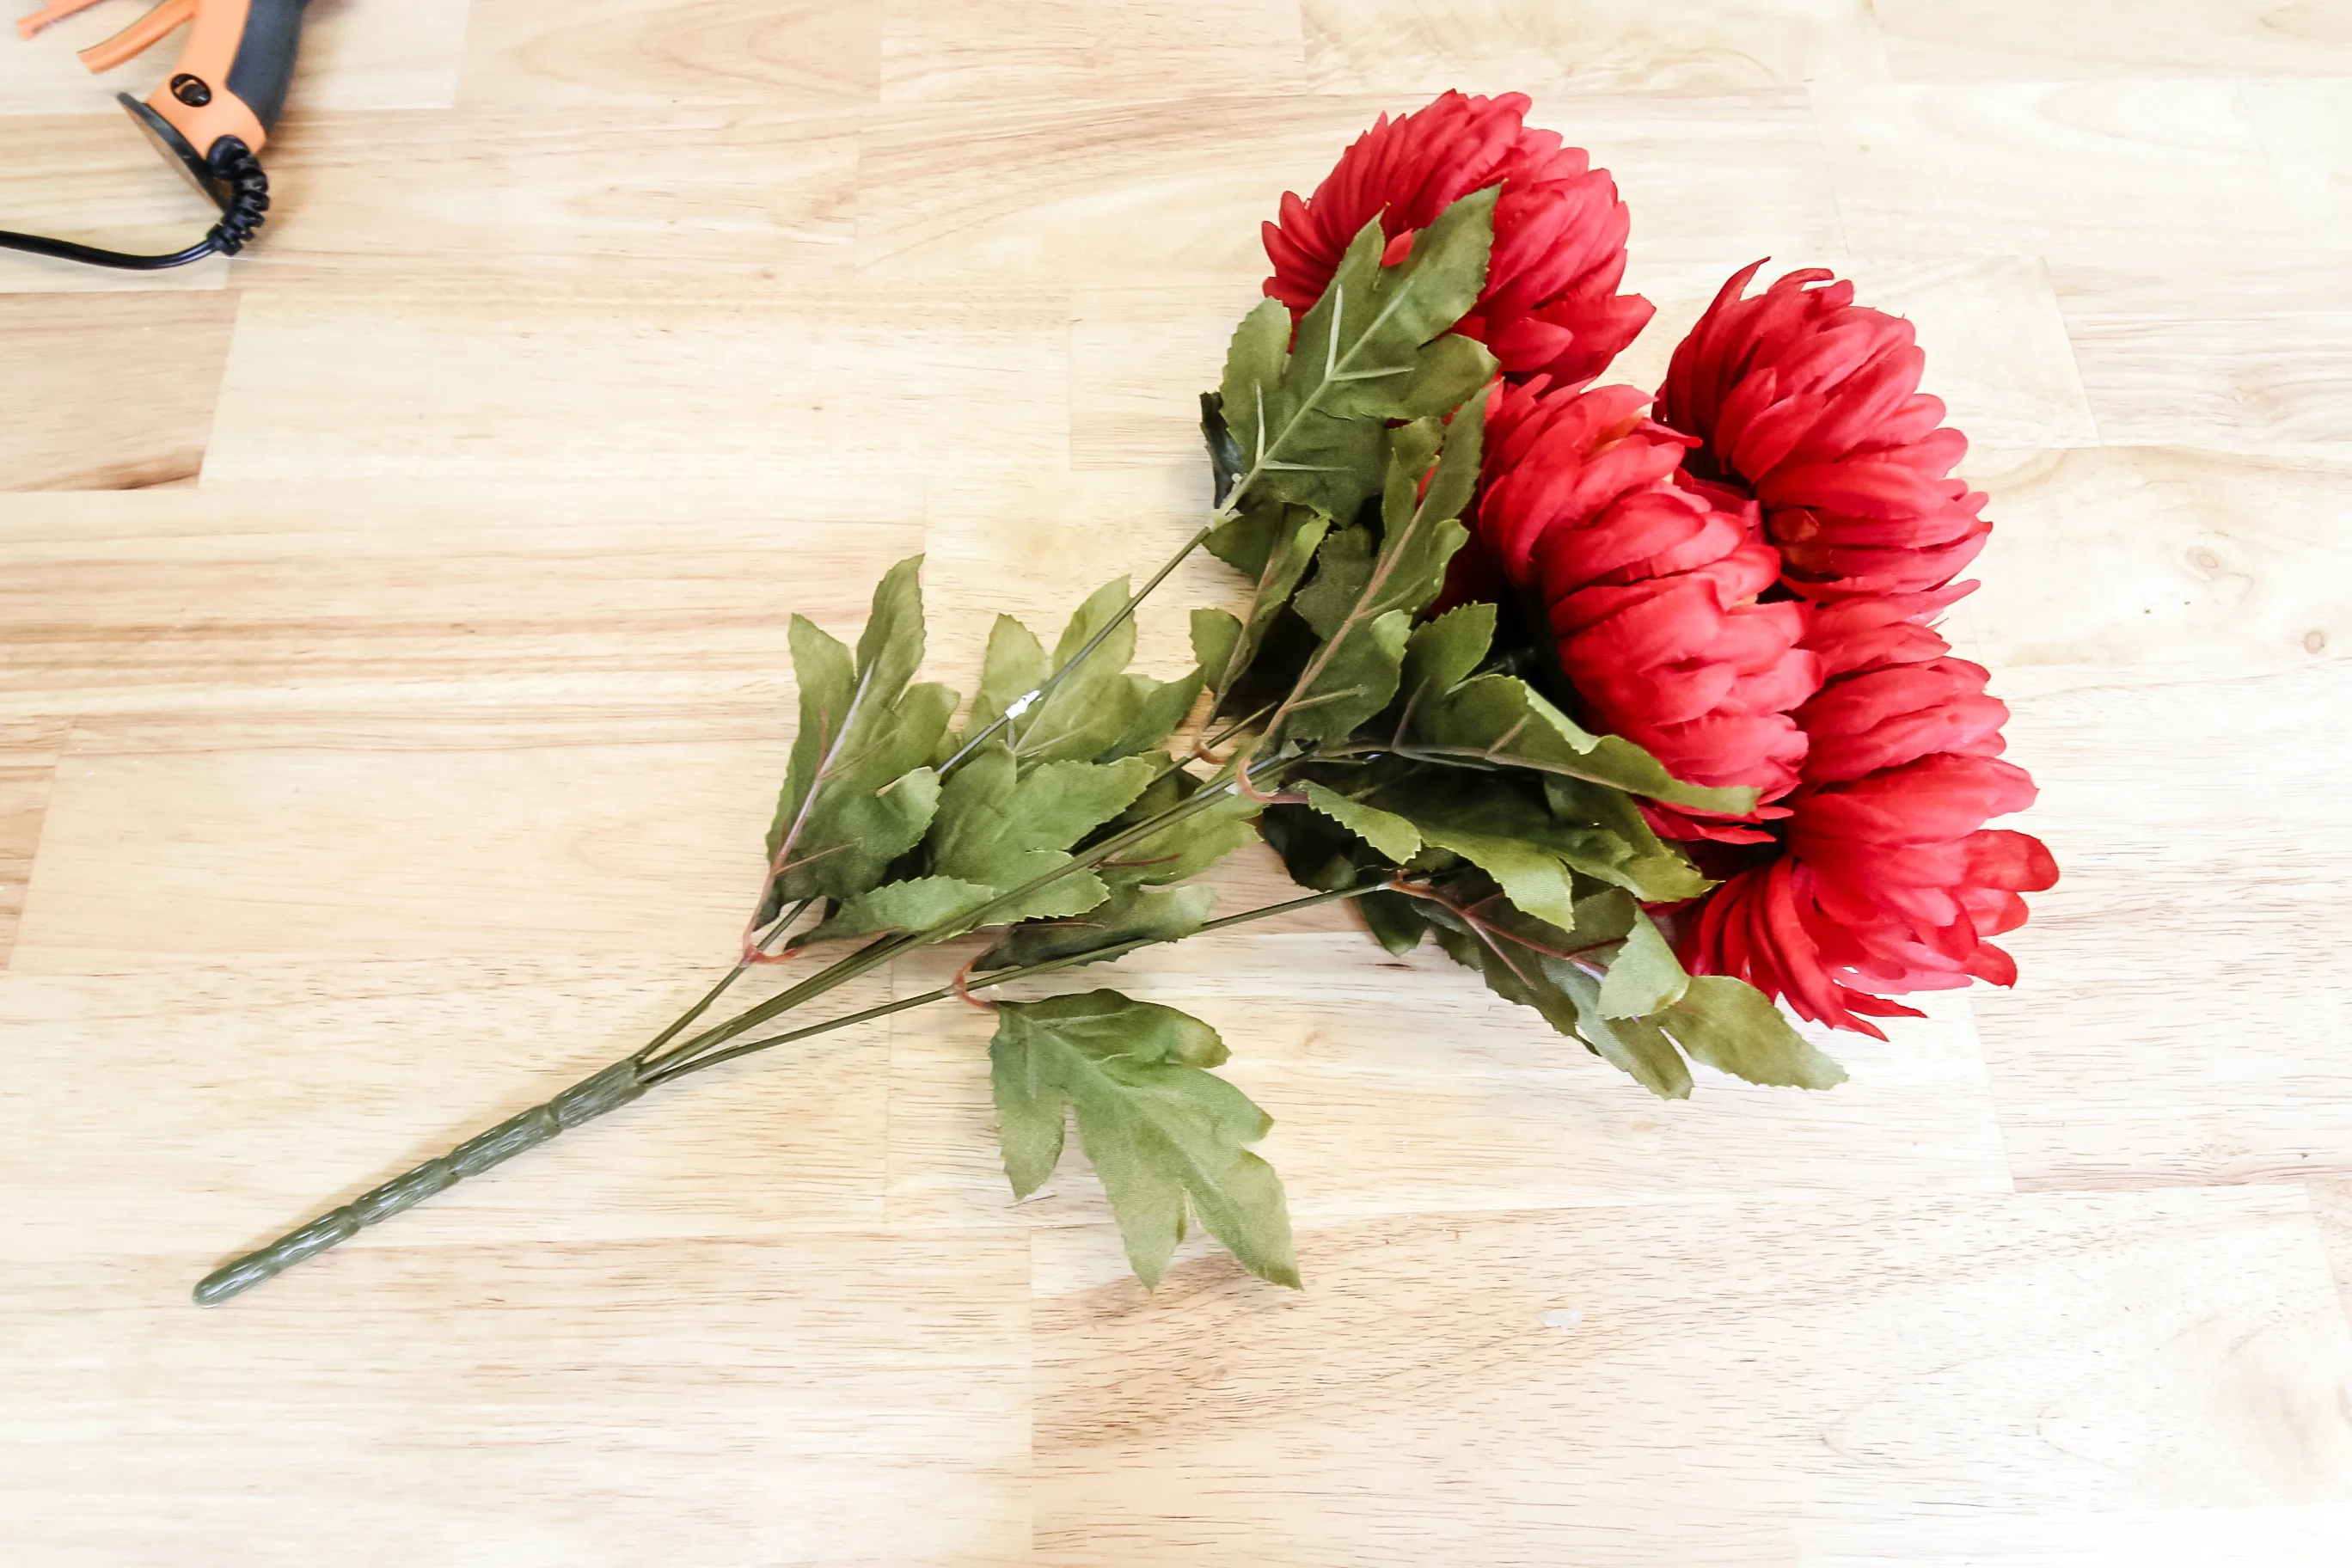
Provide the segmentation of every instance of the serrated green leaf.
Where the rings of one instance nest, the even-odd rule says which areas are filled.
[[[1695,1060],[1757,1084],[1826,1090],[1847,1079],[1846,1070],[1801,1036],[1773,1003],[1748,984],[1728,976],[1693,976],[1683,997],[1656,1019]]]
[[[1255,573],[1251,597],[1240,620],[1237,634],[1217,664],[1203,663],[1213,690],[1221,700],[1238,683],[1255,657],[1266,635],[1291,599],[1310,564],[1314,564],[1330,525],[1330,519],[1300,507],[1280,507],[1274,509],[1284,515],[1281,524],[1269,535]]]
[[[1423,841],[1412,821],[1402,816],[1360,802],[1311,781],[1303,787],[1307,805],[1343,826],[1388,859],[1402,864],[1420,851]]]
[[[936,875],[884,884],[849,899],[829,918],[809,933],[806,942],[821,942],[898,931],[940,931],[943,935],[957,934],[958,923],[984,905],[998,890],[992,887]]]
[[[1481,931],[1444,908],[1423,905],[1424,915],[1449,957],[1481,974],[1490,990],[1507,1000],[1535,1009],[1559,1033],[1577,1040],[1664,1098],[1687,1098],[1691,1086],[1687,1068],[1654,1020],[1608,1018],[1601,1005],[1601,983],[1569,954],[1571,948],[1553,946],[1539,928],[1513,930],[1509,919],[1480,915]],[[1613,931],[1608,941],[1622,935],[1633,918],[1631,902],[1621,891],[1613,890],[1581,901],[1574,942],[1591,942],[1595,928]],[[1612,921],[1612,906],[1622,905],[1623,925]]]
[[[1234,651],[1239,643],[1243,628],[1238,617],[1224,610],[1210,608],[1194,608],[1190,616],[1190,641],[1200,668],[1212,672],[1223,670],[1231,663]]]
[[[1052,761],[1093,761],[1116,745],[1136,722],[1139,698],[1123,673],[1133,656],[1136,634],[1133,617],[1124,614],[1129,595],[1128,580],[1123,576],[1105,584],[1079,606],[1056,644],[1049,673],[1058,673],[1072,663],[1099,634],[1108,633],[1091,653],[1011,725],[1013,752],[1024,767]]]
[[[1390,953],[1402,956],[1415,950],[1431,928],[1429,922],[1420,912],[1413,899],[1395,892],[1380,891],[1365,895],[1355,901],[1371,935]]]
[[[1198,668],[1173,681],[1161,681],[1136,673],[1124,677],[1133,696],[1133,718],[1127,731],[1100,753],[1099,761],[1111,762],[1155,751],[1183,723],[1200,695],[1204,681]]]
[[[1065,1106],[1075,1113],[1080,1139],[1111,1204],[1132,1268],[1148,1288],[1156,1286],[1182,1236],[1187,1207],[1255,1275],[1297,1288],[1298,1278],[1282,1186],[1271,1167],[1246,1149],[1271,1129],[1271,1119],[1232,1085],[1204,1069],[1222,1064],[1228,1054],[1214,1030],[1189,1015],[1104,990],[1026,1004],[1003,1003],[991,1048],[992,1078],[1006,1171],[1016,1196],[1027,1196],[1050,1176],[1063,1152]]]
[[[1563,931],[1574,929],[1576,897],[1572,869],[1560,854],[1555,820],[1532,789],[1507,777],[1448,773],[1425,766],[1375,793],[1372,804],[1408,821],[1425,843],[1456,853],[1487,873],[1517,908]]]
[[[771,875],[757,917],[767,921],[788,901],[822,897],[843,900],[877,885],[895,859],[919,842],[937,801],[937,780],[931,769],[955,704],[955,693],[937,684],[908,685],[922,658],[924,637],[919,555],[894,566],[877,585],[867,623],[854,658],[843,645],[802,617],[794,616],[789,632],[800,691],[801,726],[767,841]]]
[[[1044,647],[1033,632],[1013,616],[1000,614],[993,622],[984,655],[982,673],[961,738],[966,744],[990,729],[1012,705],[1042,685],[1049,671]]]
[[[1324,639],[1268,728],[1268,734],[1300,742],[1337,742],[1389,704],[1398,691],[1412,621],[1441,591],[1447,562],[1469,535],[1455,518],[1475,490],[1483,434],[1484,405],[1474,398],[1454,414],[1433,471],[1425,460],[1437,432],[1434,421],[1391,431],[1388,441],[1391,454],[1378,554],[1360,575],[1358,545],[1326,564],[1339,541],[1325,547],[1315,583],[1298,596],[1298,609]]]
[[[1623,887],[1649,903],[1674,903],[1697,897],[1713,885],[1680,850],[1659,838],[1631,797],[1616,788],[1550,773],[1544,780],[1546,796],[1556,819],[1571,828],[1563,840],[1565,856],[1575,868],[1589,876]]]
[[[1486,602],[1464,604],[1415,628],[1409,639],[1402,663],[1400,689],[1409,705],[1444,693],[1469,678],[1490,649],[1496,622],[1496,606]]]
[[[1107,957],[1118,957],[1127,945],[1174,942],[1198,930],[1206,921],[1214,899],[1210,889],[1190,884],[1171,889],[1135,884],[1118,889],[1108,900],[1080,916],[1058,921],[1026,923],[1013,927],[973,965],[982,971],[1044,963],[1093,951],[1110,948]]]
[[[1415,756],[1471,765],[1516,767],[1595,782],[1672,804],[1738,816],[1753,809],[1756,792],[1750,789],[1709,789],[1675,781],[1647,752],[1623,738],[1596,736],[1580,727],[1521,679],[1492,672],[1475,677],[1414,708],[1405,739]]]
[[[1349,527],[1329,534],[1322,541],[1317,556],[1315,579],[1297,596],[1296,609],[1319,638],[1328,639],[1346,624],[1349,613],[1360,599],[1375,566],[1375,547],[1371,530],[1362,527]]]
[[[1449,412],[1493,377],[1496,363],[1482,345],[1447,331],[1474,305],[1485,280],[1496,190],[1492,187],[1457,201],[1416,236],[1410,256],[1394,268],[1380,265],[1385,239],[1376,218],[1355,236],[1320,300],[1300,321],[1294,340],[1286,310],[1271,300],[1255,308],[1234,332],[1220,391],[1218,416],[1233,440],[1225,458],[1244,469],[1220,499],[1228,507],[1239,495],[1293,500],[1342,519],[1381,487],[1383,425]]]
[[[1649,1018],[1607,1016],[1600,1000],[1601,984],[1583,971],[1570,965],[1558,965],[1553,973],[1578,1009],[1578,1034],[1601,1057],[1662,1099],[1688,1099],[1693,1086],[1686,1063],[1663,1030]]]
[[[1289,310],[1281,301],[1267,297],[1243,317],[1231,337],[1220,388],[1217,413],[1227,437],[1226,451],[1221,456],[1214,430],[1209,432],[1213,463],[1226,471],[1216,486],[1219,506],[1233,502],[1235,480],[1262,460],[1279,432],[1268,432],[1265,423],[1269,398],[1276,419],[1283,412],[1281,385],[1293,336]]]
[[[1638,913],[1623,942],[1610,961],[1598,994],[1601,1012],[1610,1018],[1644,1017],[1673,1005],[1683,996],[1691,981],[1670,945],[1646,913]]]
[[[1227,793],[1192,815],[1120,850],[1096,868],[1113,888],[1139,884],[1164,885],[1196,876],[1227,855],[1255,840],[1256,835],[1251,825],[1262,809],[1260,803],[1234,793]]]
[[[1108,764],[1069,762],[1044,763],[1023,772],[1003,742],[992,741],[974,752],[945,784],[929,845],[932,868],[939,875],[1009,892],[1071,863],[1069,848],[1097,826],[1121,813],[1150,782],[1154,764],[1139,757]],[[1108,898],[1108,889],[1092,871],[1075,870],[1010,906],[989,910],[992,922],[1081,915]]]

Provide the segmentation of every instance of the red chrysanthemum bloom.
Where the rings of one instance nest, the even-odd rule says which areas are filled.
[[[1957,595],[1941,593],[1858,597],[1818,608],[1807,640],[1822,658],[1826,682],[1796,714],[1809,739],[1801,787],[1788,798],[1778,856],[1734,876],[1687,913],[1683,957],[1694,972],[1733,974],[1789,1003],[1805,1018],[1880,1036],[1864,1016],[1921,1016],[1885,994],[1962,986],[1978,978],[2010,985],[2017,976],[2013,960],[1988,940],[2024,923],[2022,893],[2052,887],[2058,871],[2044,845],[2021,831],[1985,828],[1988,819],[2029,806],[2036,792],[2025,771],[1999,758],[2007,708],[1986,692],[1983,668],[1951,657],[1948,644],[1921,620]]]
[[[1350,240],[1376,216],[1390,242],[1383,260],[1393,264],[1410,251],[1411,237],[1460,198],[1499,183],[1493,246],[1486,283],[1477,302],[1454,330],[1486,343],[1508,377],[1547,374],[1559,384],[1589,384],[1642,331],[1654,310],[1646,299],[1616,291],[1625,268],[1629,216],[1606,170],[1591,169],[1586,152],[1563,146],[1559,134],[1523,126],[1530,100],[1516,92],[1487,100],[1449,91],[1419,110],[1392,122],[1384,115],[1348,150],[1308,200],[1286,193],[1277,221],[1264,225],[1265,249],[1275,270],[1264,289],[1301,319],[1326,289]]]
[[[1734,275],[1674,354],[1657,409],[1661,422],[1701,438],[1691,466],[1701,475],[1736,485],[1760,501],[1767,535],[1783,558],[1782,582],[1798,595],[1824,602],[1864,594],[1907,593],[1940,589],[1980,551],[1990,526],[1979,514],[1986,498],[1948,475],[1966,452],[1966,437],[1943,425],[1944,404],[1917,391],[1924,359],[1908,321],[1853,303],[1853,286],[1818,268],[1789,273],[1755,298],[1741,298],[1760,261]]]
[[[1675,776],[1705,786],[1757,788],[1767,802],[1798,785],[1805,741],[1790,713],[1820,686],[1818,659],[1800,646],[1810,607],[1801,602],[1756,603],[1780,573],[1779,558],[1760,538],[1754,505],[1680,473],[1687,439],[1641,417],[1649,395],[1631,387],[1548,391],[1541,383],[1496,388],[1489,396],[1481,488],[1473,520],[1476,554],[1541,606],[1556,638],[1560,667],[1591,723],[1644,746]],[[1683,837],[1756,841],[1760,830],[1659,809],[1660,826]]]

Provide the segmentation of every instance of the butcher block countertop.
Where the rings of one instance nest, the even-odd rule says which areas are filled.
[[[2189,0],[315,0],[255,248],[175,273],[124,277],[0,253],[0,1561],[29,1568],[769,1568],[782,1564],[1483,1568],[2344,1568],[2352,1538],[2352,16],[2340,5]],[[1290,1192],[1306,1289],[1264,1285],[1198,1237],[1147,1294],[1083,1159],[1016,1205],[996,1159],[982,1012],[949,1001],[730,1065],[561,1139],[214,1311],[187,1300],[205,1271],[627,1052],[704,990],[734,953],[794,723],[788,615],[851,632],[882,569],[926,552],[932,675],[967,691],[996,610],[1050,627],[1098,583],[1163,561],[1207,502],[1194,403],[1265,271],[1257,226],[1374,118],[1449,89],[1511,91],[1615,174],[1633,212],[1631,286],[1660,308],[1612,378],[1654,385],[1672,343],[1735,268],[1831,266],[1916,327],[1997,527],[1948,635],[1991,672],[2063,879],[2012,940],[2021,984],[1938,996],[1887,1040],[1832,1040],[1853,1081],[1823,1095],[1702,1078],[1688,1103],[1662,1103],[1433,954],[1390,959],[1336,906],[1129,959],[1116,983],[1216,1024]],[[108,97],[161,80],[175,42],[100,81],[71,54],[132,19],[115,1],[0,52],[0,224],[153,249],[186,244],[206,214]],[[1237,597],[1224,567],[1196,558],[1143,611],[1140,668],[1182,668],[1186,607]],[[858,981],[845,1011],[941,984],[968,945]],[[1216,874],[1222,910],[1287,885],[1262,849]]]

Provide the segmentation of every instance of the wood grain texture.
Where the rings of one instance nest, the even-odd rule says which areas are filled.
[[[1052,1564],[1837,1568],[2346,1568],[2352,1532],[2352,860],[2342,847],[2352,661],[2352,22],[2311,0],[313,0],[261,241],[232,264],[118,275],[0,254],[0,1012],[15,1079],[0,1119],[0,1542],[10,1568]],[[1609,379],[1645,386],[1729,272],[1826,265],[1915,326],[1997,528],[1948,633],[1991,672],[2064,877],[2012,939],[2021,985],[1938,996],[1886,1042],[1823,1037],[1853,1080],[1824,1095],[1703,1079],[1691,1102],[1662,1105],[1426,953],[1391,959],[1328,907],[1076,975],[1192,1008],[1223,1030],[1297,1213],[1306,1293],[1265,1288],[1195,1234],[1153,1297],[1134,1285],[1084,1154],[1015,1204],[993,1145],[983,1013],[950,1002],[730,1065],[575,1131],[215,1313],[184,1305],[196,1275],[637,1047],[730,961],[793,721],[788,613],[851,633],[883,568],[925,552],[929,676],[967,692],[996,612],[1048,633],[1103,581],[1152,571],[1207,504],[1194,404],[1266,271],[1257,226],[1371,122],[1446,88],[1533,94],[1534,116],[1612,171],[1633,215],[1629,280],[1659,311]],[[0,224],[150,250],[187,244],[210,215],[108,100],[158,80],[175,41],[102,80],[71,57],[131,17],[108,5],[0,51]],[[1201,557],[1139,616],[1139,669],[1187,667],[1185,610],[1241,591]],[[842,1013],[942,984],[969,942],[883,970],[838,994]],[[1288,896],[1269,851],[1213,873],[1221,912]]]
[[[1818,79],[1885,80],[1887,68],[1868,0],[1781,0],[1734,8],[1681,0],[1302,0],[1308,79],[1318,90],[1428,95],[1449,89],[1555,95],[1598,90],[1717,92],[1793,86]]]
[[[142,489],[193,481],[206,450],[217,384],[238,301],[232,294],[194,292],[124,293],[86,303],[70,318],[61,317],[49,299],[38,294],[0,296],[0,380],[21,388],[39,387],[40,396],[21,400],[0,433],[0,489]],[[130,362],[100,360],[77,353],[96,334],[113,342]]]
[[[1117,1258],[1084,1230],[1036,1232],[1038,1559],[1093,1563],[1107,1541],[1154,1563],[1223,1563],[1248,1552],[1297,1563],[1787,1563],[1816,1524],[1906,1510],[1923,1534],[1944,1510],[2077,1510],[2338,1503],[2352,1490],[2352,1417],[2339,1397],[2352,1351],[2303,1193],[2251,1189],[2184,1194],[1641,1207],[1358,1221],[1306,1232],[1301,1265],[1334,1287],[1276,1300],[1245,1289],[1219,1258],[1179,1265],[1156,1298],[1112,1276]]]

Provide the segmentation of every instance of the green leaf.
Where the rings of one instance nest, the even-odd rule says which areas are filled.
[[[1454,415],[1433,472],[1424,459],[1438,429],[1433,422],[1391,432],[1391,455],[1379,553],[1365,569],[1360,542],[1334,554],[1356,530],[1340,535],[1324,549],[1316,582],[1299,596],[1298,610],[1325,639],[1267,729],[1290,740],[1336,742],[1387,706],[1398,691],[1412,621],[1441,591],[1447,562],[1469,535],[1455,518],[1475,489],[1485,405],[1474,399]]]
[[[1243,317],[1231,336],[1216,409],[1226,441],[1221,457],[1216,430],[1208,431],[1213,461],[1221,471],[1216,498],[1221,508],[1234,501],[1234,482],[1256,462],[1268,446],[1278,443],[1279,432],[1267,432],[1264,420],[1269,400],[1278,419],[1284,408],[1281,385],[1292,340],[1292,324],[1288,309],[1279,300],[1266,297]]]
[[[1486,656],[1496,629],[1496,607],[1486,602],[1464,604],[1415,628],[1409,639],[1402,664],[1401,689],[1409,705],[1447,692],[1465,680]]]
[[[1110,949],[1097,963],[1121,956],[1129,946],[1174,942],[1197,931],[1206,921],[1214,899],[1209,888],[1191,884],[1171,888],[1132,885],[1118,889],[1106,901],[1082,915],[1061,921],[1031,922],[1014,926],[973,965],[985,971],[1044,963],[1098,950]]]
[[[1663,1099],[1688,1099],[1693,1087],[1687,1066],[1664,1032],[1653,1020],[1636,1017],[1613,1018],[1607,1016],[1600,999],[1601,984],[1580,969],[1561,964],[1554,974],[1571,998],[1578,1011],[1578,1033],[1595,1052]]]
[[[1200,668],[1209,673],[1213,690],[1216,672],[1223,670],[1231,664],[1234,649],[1238,647],[1243,631],[1241,620],[1228,611],[1211,608],[1194,608],[1190,616],[1190,641]]]
[[[1361,803],[1311,781],[1303,789],[1308,805],[1348,828],[1388,859],[1402,864],[1419,852],[1423,840],[1412,823],[1403,816]]]
[[[1155,765],[1142,757],[1105,764],[1074,762],[1045,763],[1023,772],[1005,745],[992,741],[973,752],[944,787],[930,843],[932,869],[941,876],[1009,892],[1071,863],[1070,846],[1125,809],[1150,784]],[[1092,871],[1076,870],[1009,907],[990,911],[991,923],[1083,914],[1105,900],[1109,890]]]
[[[1213,690],[1221,700],[1238,683],[1256,656],[1268,631],[1284,610],[1310,564],[1314,563],[1332,520],[1304,508],[1277,506],[1272,509],[1282,520],[1269,533],[1255,571],[1252,595],[1233,641],[1222,650],[1224,656],[1215,663],[1202,662]]]
[[[1043,643],[1022,623],[1011,616],[999,615],[993,623],[984,656],[982,673],[961,740],[966,744],[988,730],[1013,703],[1041,686],[1048,672]]]
[[[1376,552],[1371,530],[1364,527],[1348,527],[1326,537],[1317,555],[1315,579],[1297,598],[1296,608],[1319,638],[1329,639],[1346,625],[1349,615],[1362,596],[1374,569]]]
[[[1564,824],[1563,854],[1572,866],[1585,874],[1628,889],[1648,903],[1672,903],[1696,898],[1713,885],[1680,850],[1660,839],[1632,799],[1620,789],[1551,773],[1545,776],[1545,795],[1556,819]]]
[[[1594,782],[1676,805],[1740,816],[1754,808],[1756,792],[1750,789],[1709,789],[1675,781],[1645,750],[1620,737],[1601,737],[1584,731],[1523,681],[1499,673],[1475,677],[1415,709],[1405,737],[1415,754],[1441,762],[1522,768]]]
[[[1139,884],[1160,885],[1180,881],[1204,871],[1226,855],[1255,840],[1256,835],[1251,825],[1262,809],[1260,803],[1229,791],[1194,814],[1119,850],[1097,867],[1104,880],[1114,887]]]
[[[1126,732],[1103,752],[1097,760],[1110,762],[1158,750],[1184,721],[1200,695],[1203,682],[1202,672],[1197,668],[1178,679],[1162,682],[1137,673],[1124,677],[1133,696],[1133,718]]]
[[[1845,1069],[1801,1037],[1769,999],[1745,983],[1727,976],[1692,976],[1684,996],[1656,1020],[1694,1059],[1756,1084],[1827,1089],[1847,1079]]]
[[[1558,826],[1545,805],[1527,787],[1506,777],[1456,773],[1425,766],[1376,793],[1374,805],[1408,821],[1424,842],[1458,854],[1488,874],[1517,908],[1565,931],[1574,928],[1576,898],[1571,867],[1559,852]]]
[[[1117,745],[1136,722],[1139,696],[1123,673],[1134,652],[1136,633],[1132,616],[1124,615],[1129,595],[1128,579],[1120,576],[1097,590],[1078,608],[1059,639],[1052,661],[1052,673],[1064,669],[1105,628],[1110,628],[1099,647],[1013,724],[1013,752],[1024,766],[1051,761],[1094,761]]]
[[[991,1046],[992,1076],[1005,1168],[1016,1197],[1036,1191],[1057,1166],[1064,1145],[1064,1108],[1074,1111],[1081,1142],[1112,1205],[1132,1268],[1148,1288],[1155,1288],[1184,1232],[1187,1207],[1253,1274],[1295,1289],[1299,1283],[1284,1194],[1273,1168],[1246,1150],[1270,1129],[1272,1121],[1233,1085],[1207,1071],[1229,1055],[1213,1028],[1177,1010],[1100,990],[1027,1004],[999,1004],[999,1026]]]
[[[924,636],[919,555],[894,566],[879,583],[854,660],[843,645],[799,616],[791,622],[790,637],[800,691],[800,722],[785,782],[766,842],[772,870],[758,918],[768,920],[786,902],[819,897],[845,900],[878,884],[892,861],[919,842],[938,801],[938,783],[929,765],[938,754],[956,698],[942,685],[908,685],[922,658]]]
[[[1687,1098],[1692,1085],[1685,1064],[1654,1019],[1611,1019],[1602,1009],[1600,983],[1580,963],[1562,955],[1578,943],[1593,942],[1599,931],[1611,942],[1624,934],[1635,914],[1630,900],[1613,889],[1579,903],[1579,929],[1568,946],[1552,945],[1562,938],[1482,915],[1483,933],[1450,911],[1423,905],[1426,917],[1449,957],[1480,973],[1491,990],[1507,1000],[1536,1009],[1558,1032],[1576,1039],[1663,1098]]]
[[[1620,1019],[1647,1016],[1676,1003],[1684,994],[1691,981],[1674,952],[1647,914],[1639,912],[1621,948],[1610,961],[1599,992],[1599,1006],[1604,1016]]]
[[[1225,459],[1244,469],[1220,502],[1229,507],[1239,494],[1296,501],[1334,517],[1349,517],[1381,484],[1382,426],[1388,422],[1442,414],[1458,406],[1493,377],[1496,363],[1480,344],[1447,331],[1475,302],[1486,275],[1496,189],[1492,187],[1455,202],[1416,236],[1410,256],[1394,268],[1381,266],[1385,238],[1375,218],[1353,238],[1324,295],[1291,334],[1287,310],[1268,300],[1245,317],[1234,335],[1220,391],[1219,416],[1233,442]]]
[[[828,919],[809,933],[806,942],[821,942],[896,931],[940,931],[942,935],[958,934],[960,922],[997,896],[997,888],[936,875],[886,884],[849,899]]]
[[[1387,952],[1399,956],[1414,951],[1430,930],[1430,923],[1420,912],[1413,899],[1395,892],[1379,891],[1354,900],[1370,933]]]

